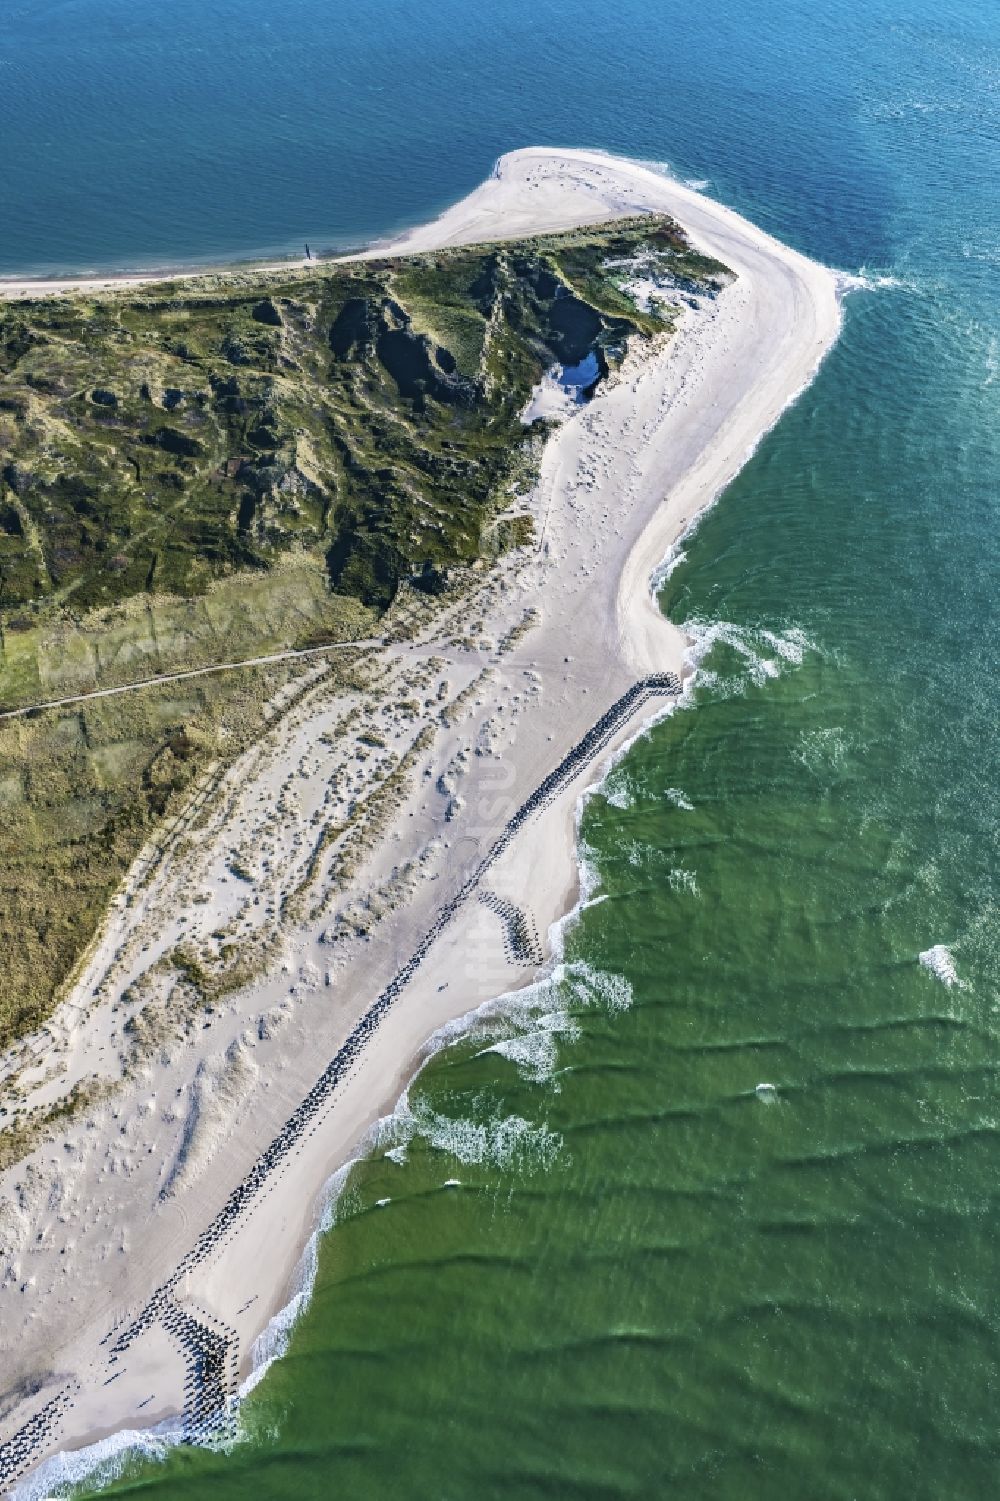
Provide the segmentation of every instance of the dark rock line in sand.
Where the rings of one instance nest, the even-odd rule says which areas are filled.
[[[503,926],[505,957],[511,962],[525,965],[530,964],[541,965],[544,956],[536,924],[533,917],[511,901],[491,891],[482,891],[479,895],[480,902],[497,916]]]
[[[456,894],[446,903],[412,955],[364,1014],[308,1093],[168,1278],[119,1335],[113,1327],[100,1343],[110,1346],[109,1364],[115,1364],[137,1337],[159,1323],[181,1349],[187,1370],[184,1386],[183,1441],[192,1444],[220,1437],[225,1428],[237,1385],[237,1331],[199,1308],[200,1318],[179,1306],[173,1293],[182,1279],[220,1248],[267,1181],[301,1139],[317,1129],[317,1118],[391,1007],[429,953],[434,942],[530,816],[548,804],[585,763],[598,754],[642,702],[657,695],[675,696],[681,687],[674,673],[648,675],[628,689],[577,743],[512,816],[497,840]],[[69,1383],[0,1448],[0,1487],[7,1490],[55,1438],[62,1415],[71,1406],[74,1383]],[[537,931],[519,907],[491,892],[482,892],[480,898],[505,924],[505,951],[520,963],[541,960]]]

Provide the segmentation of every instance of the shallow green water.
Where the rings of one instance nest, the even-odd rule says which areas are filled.
[[[665,588],[663,606],[701,639],[702,670],[693,703],[642,740],[588,805],[583,828],[594,898],[570,932],[564,976],[439,1054],[421,1077],[393,1136],[353,1175],[324,1242],[311,1310],[243,1412],[248,1440],[227,1455],[180,1452],[116,1481],[167,1498],[512,1498],[985,1497],[997,1487],[1000,1321],[997,1237],[998,1122],[997,622],[1000,212],[996,200],[1000,18],[982,5],[761,3],[737,27],[727,7],[622,15],[669,81],[633,130],[722,173],[713,190],[800,246],[840,266],[874,265],[894,282],[849,299],[844,336],[806,397],[786,416],[693,539]],[[585,10],[567,30],[551,91],[569,108],[575,58],[592,70],[597,19]],[[586,137],[627,149],[628,115],[621,96],[595,99]],[[945,945],[937,974],[918,955]]]

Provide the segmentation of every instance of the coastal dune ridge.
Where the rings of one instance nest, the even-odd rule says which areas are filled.
[[[32,1394],[8,1406],[0,1430],[0,1489],[28,1473],[19,1494],[34,1496],[135,1446],[138,1428],[179,1439],[189,1368],[178,1330],[197,1326],[226,1353],[230,1397],[255,1385],[255,1369],[275,1356],[274,1335],[307,1300],[318,1223],[377,1123],[391,1113],[433,1045],[559,960],[566,917],[590,894],[576,859],[579,817],[587,793],[653,720],[676,708],[692,668],[689,640],[657,609],[657,572],[815,374],[841,328],[842,279],[726,208],[648,165],[596,151],[533,147],[501,156],[490,178],[432,222],[362,253],[373,259],[552,232],[645,213],[670,214],[697,249],[728,267],[734,278],[713,300],[687,308],[674,334],[628,356],[620,370],[549,434],[533,495],[540,545],[486,617],[498,637],[532,605],[539,620],[482,681],[469,724],[485,731],[503,693],[518,692],[518,720],[501,766],[466,772],[467,806],[449,809],[450,858],[437,889],[425,882],[374,947],[358,953],[336,982],[342,1014],[320,1022],[318,1001],[267,1045],[256,1112],[244,1112],[239,1144],[219,1138],[194,1179],[163,1200],[158,1190],[183,1130],[147,1118],[154,1150],[128,1186],[83,1165],[77,1191],[96,1225],[120,1226],[129,1241],[119,1283],[97,1259],[75,1266],[71,1312],[55,1253],[40,1261],[30,1291],[0,1288],[0,1316],[13,1357],[9,1388],[36,1375],[45,1357],[49,1373]],[[315,1094],[316,1058],[335,1058],[357,1032],[343,1076],[305,1122],[292,1150],[246,1194],[210,1251],[190,1255],[299,1101]],[[288,993],[288,978],[272,974],[249,986],[223,1036],[211,1030],[176,1062],[135,1081],[135,1101],[186,1084],[202,1049],[225,1053],[248,1023]],[[156,892],[135,907],[116,907],[79,983],[90,992],[141,922],[156,916]],[[495,914],[517,910],[521,929],[547,935],[529,962]],[[326,953],[321,932],[303,929],[294,942],[296,962],[316,969]],[[422,762],[426,786],[444,775],[459,742],[453,733]],[[420,657],[421,643],[385,648],[385,663],[394,670]],[[54,283],[7,283],[5,295],[51,295]],[[405,821],[427,795],[418,788],[398,811],[401,838],[413,837]],[[45,1405],[65,1393],[50,1425],[38,1419]],[[65,284],[65,291],[104,289],[106,280]],[[119,1115],[95,1128],[113,1141]],[[73,1055],[87,1047],[67,1022]],[[23,1162],[3,1175],[6,1187],[25,1170]]]

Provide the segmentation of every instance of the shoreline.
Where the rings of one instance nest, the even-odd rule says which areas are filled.
[[[355,1145],[352,1156],[335,1167],[314,1198],[307,1236],[290,1275],[267,1304],[267,1320],[243,1359],[235,1402],[235,1443],[245,1441],[239,1429],[238,1410],[275,1363],[284,1358],[295,1327],[308,1310],[316,1286],[320,1240],[335,1227],[337,1209],[354,1168],[376,1150],[388,1131],[408,1113],[410,1092],[436,1056],[459,1039],[470,1036],[485,1020],[523,1009],[525,995],[556,980],[564,961],[564,935],[591,899],[585,863],[579,858],[579,832],[587,803],[641,738],[685,704],[698,669],[689,669],[683,692],[669,704],[646,717],[632,735],[596,766],[594,777],[577,796],[573,819],[574,868],[561,911],[554,917],[546,937],[549,953],[539,971],[512,990],[487,999],[436,1029],[421,1045],[419,1053],[405,1063],[388,1096],[394,1103],[373,1119]],[[102,1486],[113,1482],[131,1459],[164,1461],[171,1449],[186,1441],[181,1414],[169,1412],[150,1427],[89,1433],[77,1449],[56,1451],[11,1492],[20,1501],[45,1501],[52,1487],[92,1479]]]
[[[37,276],[13,274],[0,276],[0,301],[28,300],[62,295],[105,293],[131,290],[135,287],[202,278],[214,278],[304,269],[330,263],[331,257],[314,257],[310,259],[290,256],[284,261],[269,259],[254,261],[235,260],[201,265],[189,264],[167,265],[148,270],[126,270],[102,272],[83,272],[78,275],[58,273],[48,276]]]
[[[550,437],[543,457],[540,489],[554,515],[548,590],[564,594],[544,637],[514,655],[526,673],[541,665],[548,692],[561,693],[567,716],[564,728],[553,705],[518,754],[521,791],[538,785],[538,774],[557,763],[572,733],[589,722],[580,694],[592,693],[595,716],[607,707],[607,695],[652,673],[684,669],[683,634],[659,614],[650,582],[672,548],[689,532],[812,378],[840,328],[835,274],[784,247],[726,208],[649,169],[602,153],[530,150],[503,158],[494,176],[437,220],[363,254],[374,257],[499,236],[497,226],[508,238],[647,210],[673,213],[695,243],[735,269],[737,282],[723,309],[681,347],[650,356]],[[341,1127],[330,1135],[329,1114],[275,1190],[295,1228],[263,1266],[234,1230],[233,1241],[185,1293],[223,1319],[232,1307],[227,1287],[266,1284],[264,1306],[273,1309],[287,1293],[307,1235],[315,1234],[318,1193],[331,1181],[330,1161],[356,1160],[358,1140],[385,1111],[385,1080],[417,1077],[430,1039],[456,1020],[454,1004],[435,995],[423,975],[408,992],[408,1006],[388,1015],[340,1097]],[[504,864],[508,890],[529,892],[530,910],[546,930],[568,917],[551,914],[555,887],[564,909],[567,863],[578,872],[576,810],[583,796],[576,778],[526,831]],[[625,473],[633,527],[613,543],[594,506],[622,481],[611,462],[607,490],[591,478],[596,460],[610,456]],[[561,644],[577,641],[578,626],[584,647],[609,656],[607,670],[566,672],[559,664]],[[465,997],[474,991],[460,932],[457,946],[436,955],[435,975],[457,975]],[[56,1443],[61,1453],[103,1430],[81,1413],[73,1427],[65,1420]],[[586,783],[591,789],[643,729],[627,724],[601,755],[601,776]],[[236,1334],[241,1367],[259,1337],[262,1310]],[[81,1405],[93,1415],[112,1413],[119,1398],[136,1402],[124,1381],[111,1402],[98,1394]],[[510,992],[510,985],[457,1010],[466,1019]],[[477,984],[508,975],[499,956],[493,957]],[[584,538],[573,535],[582,510],[594,525]],[[570,918],[580,899],[578,881],[570,887]],[[187,1218],[172,1241],[182,1249]]]
[[[130,290],[136,287],[202,279],[215,279],[318,269],[366,252],[370,247],[362,246],[342,252],[315,253],[309,258],[291,251],[284,257],[265,255],[245,259],[237,257],[218,261],[166,263],[146,268],[81,271],[77,273],[53,272],[50,276],[16,272],[0,275],[0,302],[79,294],[111,293]]]

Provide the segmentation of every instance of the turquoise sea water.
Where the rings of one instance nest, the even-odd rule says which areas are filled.
[[[567,971],[518,1013],[444,1049],[420,1077],[394,1141],[354,1172],[324,1242],[312,1307],[243,1412],[249,1438],[227,1455],[181,1452],[115,1482],[163,1498],[517,1498],[979,1498],[994,1493],[1000,1468],[1000,1171],[997,721],[1000,405],[1000,12],[978,0],[765,0],[603,4],[500,0],[494,6],[224,1],[153,8],[66,0],[15,7],[0,41],[0,198],[4,205],[0,268],[76,267],[351,242],[427,216],[479,180],[500,150],[537,141],[592,144],[668,162],[804,251],[871,279],[848,303],[844,335],[811,389],[779,425],[687,546],[662,601],[703,643],[695,701],[640,742],[588,806],[583,829],[596,899],[567,938]]]

